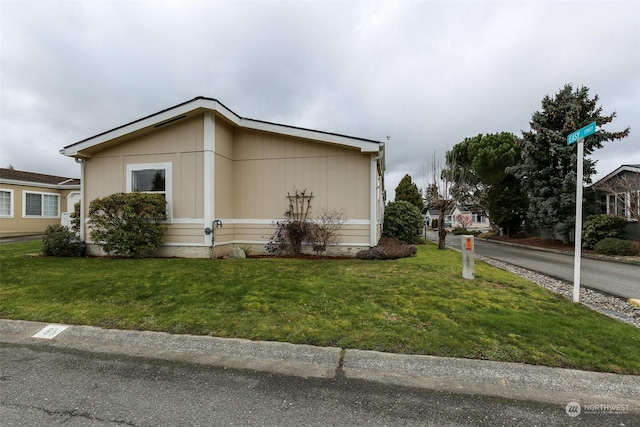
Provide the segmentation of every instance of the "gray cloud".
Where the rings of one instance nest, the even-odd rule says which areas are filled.
[[[631,136],[595,152],[600,176],[625,163],[640,163],[637,133],[640,129],[640,2],[603,2],[434,2],[302,2],[272,1],[88,2],[62,1],[39,2],[7,1],[1,2],[1,76],[0,152],[2,167],[10,163],[19,169],[73,176],[80,174],[74,162],[58,154],[59,148],[200,95],[217,98],[241,116],[386,141],[387,135],[387,188],[389,195],[406,172],[421,186],[424,163],[435,153],[439,155],[465,138],[482,133],[509,131],[517,135],[528,128],[532,112],[539,110],[542,97],[555,94],[566,83],[589,87],[592,95],[598,94],[605,114],[616,111],[619,117],[606,129],[619,130],[631,125]]]

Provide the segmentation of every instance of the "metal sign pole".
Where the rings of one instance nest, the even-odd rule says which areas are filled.
[[[572,133],[567,136],[567,146],[577,142],[577,166],[576,189],[576,212],[575,229],[574,270],[574,281],[573,302],[579,302],[580,282],[581,256],[582,224],[583,173],[584,157],[584,138],[596,132],[597,123],[593,122]]]
[[[574,279],[573,302],[579,302],[581,263],[581,251],[582,229],[582,209],[583,187],[583,174],[584,138],[580,138],[577,143],[577,166],[576,199],[575,239],[574,258]]]

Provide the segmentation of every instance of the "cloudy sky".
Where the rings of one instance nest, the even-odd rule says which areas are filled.
[[[79,166],[58,153],[62,147],[199,96],[214,97],[240,116],[387,142],[387,190],[391,197],[400,178],[408,172],[421,187],[424,167],[432,156],[442,157],[453,145],[480,133],[511,132],[520,136],[545,95],[555,95],[566,83],[588,87],[592,96],[597,94],[605,115],[617,111],[617,117],[606,129],[612,131],[631,127],[630,137],[607,145],[592,156],[598,160],[598,179],[623,164],[640,162],[640,1],[307,1],[63,1],[1,0],[0,127],[0,166],[79,178]]]

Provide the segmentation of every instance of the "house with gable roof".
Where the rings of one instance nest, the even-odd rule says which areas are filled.
[[[261,253],[275,230],[274,221],[282,220],[289,205],[288,196],[301,189],[311,196],[311,217],[324,210],[343,210],[345,218],[340,244],[329,251],[353,255],[357,250],[376,246],[382,231],[385,159],[384,142],[279,124],[241,117],[214,98],[198,97],[188,101],[64,147],[60,154],[75,158],[81,165],[82,192],[81,237],[88,245],[88,253],[100,251],[90,239],[90,229],[86,219],[90,201],[115,193],[139,191],[158,192],[166,198],[168,218],[164,245],[156,256],[200,257],[219,256],[229,253],[235,246],[251,247],[254,253]],[[151,185],[152,181],[162,182],[161,188]]]
[[[640,165],[632,164],[630,165],[622,165],[599,180],[588,187],[588,190],[596,192],[597,211],[611,215],[622,216],[631,221],[637,222],[640,215]]]
[[[0,238],[34,235],[42,234],[48,226],[68,222],[68,215],[73,212],[75,203],[80,200],[80,179],[16,170],[12,168],[0,168]]]
[[[587,201],[587,212],[614,215],[626,218],[629,222],[626,227],[626,236],[631,239],[640,240],[640,164],[630,164],[628,165],[622,165],[585,189],[585,198]]]

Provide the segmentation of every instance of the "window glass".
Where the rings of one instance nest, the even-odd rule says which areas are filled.
[[[42,208],[43,216],[58,216],[58,207],[59,197],[56,195],[42,195],[43,199]]]
[[[11,199],[11,192],[9,191],[0,191],[0,216],[10,216],[12,212]]]
[[[28,216],[42,216],[42,194],[26,193],[25,196],[25,214]]]
[[[24,212],[25,216],[59,217],[59,203],[60,197],[56,194],[32,193],[26,192],[24,194]]]
[[[144,169],[132,171],[132,191],[145,192],[160,192],[164,193],[166,191],[165,184],[165,178],[166,174],[164,169]]]

